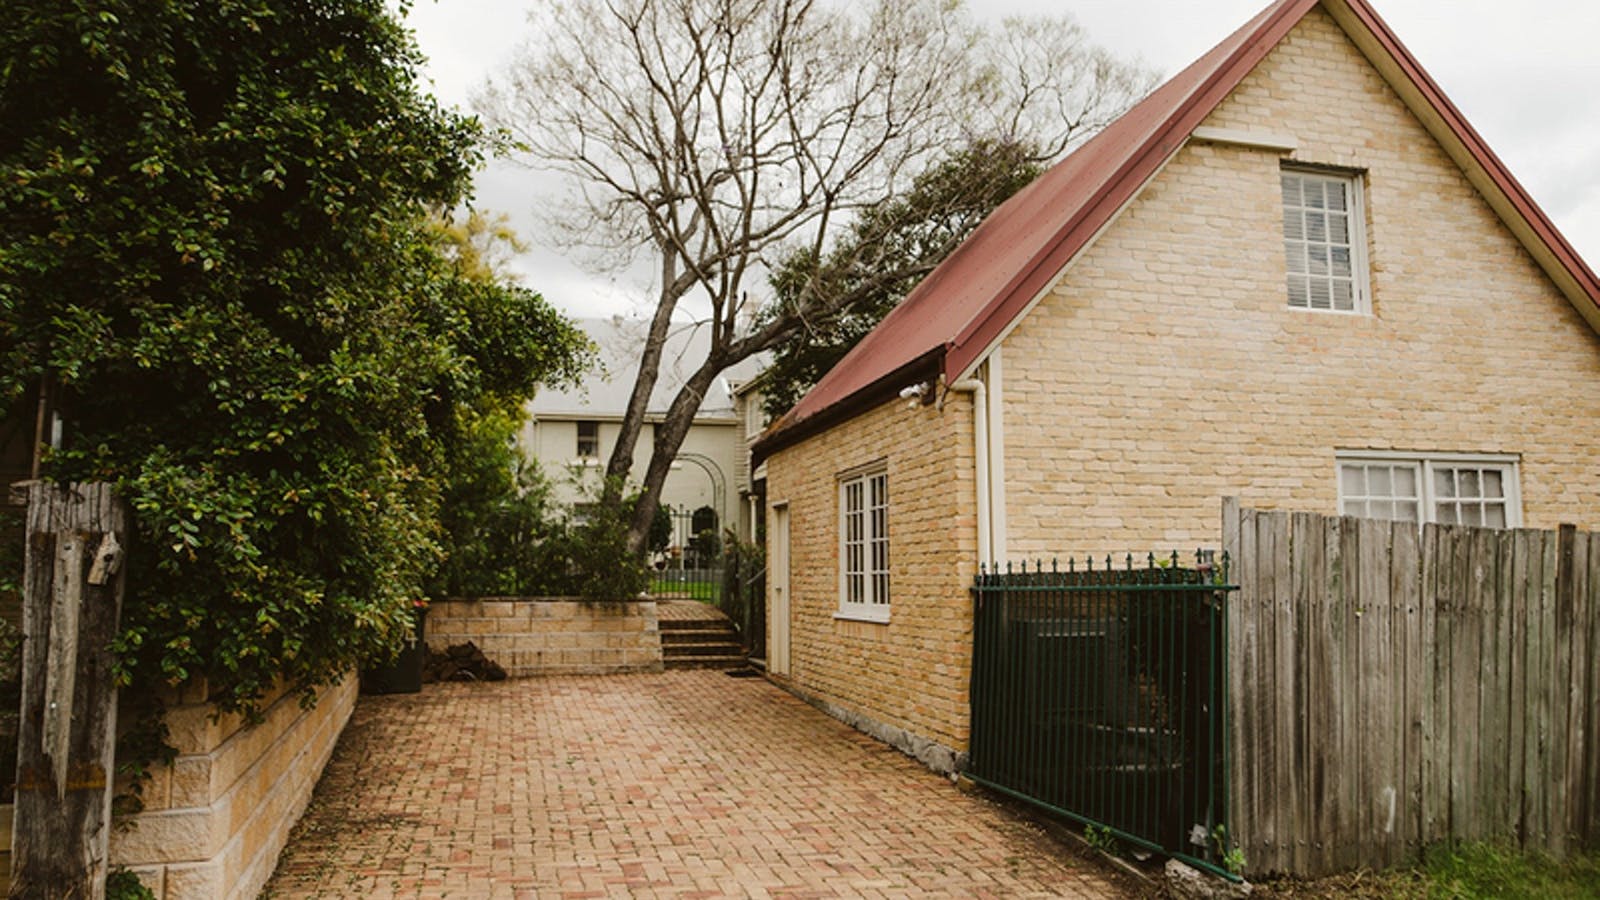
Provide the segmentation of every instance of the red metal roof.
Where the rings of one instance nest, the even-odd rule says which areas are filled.
[[[865,395],[897,390],[907,385],[882,383],[889,377],[910,378],[918,360],[939,357],[939,373],[950,382],[969,370],[1077,254],[1081,252],[1183,144],[1192,132],[1320,0],[1278,0],[992,213],[980,227],[770,429],[754,449],[763,457],[849,415]],[[1331,0],[1366,29],[1508,199],[1516,211],[1600,311],[1600,282],[1365,0]]]

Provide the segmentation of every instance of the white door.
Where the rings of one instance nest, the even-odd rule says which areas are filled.
[[[789,507],[785,504],[772,506],[769,561],[768,660],[768,671],[774,675],[788,676],[790,671],[790,573],[789,558],[790,542]]]

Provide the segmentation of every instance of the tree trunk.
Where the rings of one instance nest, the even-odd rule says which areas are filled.
[[[657,425],[650,459],[627,535],[627,549],[635,558],[643,556],[666,476],[693,422],[702,398],[725,366],[714,350],[711,357],[702,363],[674,398],[662,421]],[[717,510],[719,521],[724,514],[724,510]]]
[[[109,829],[116,719],[111,643],[117,632],[122,592],[121,555],[128,538],[125,509],[107,484],[61,486],[36,482],[29,485],[24,597],[22,697],[14,816],[11,898],[103,899],[108,871]]]
[[[609,504],[621,502],[620,485],[631,473],[635,448],[648,410],[648,404],[658,378],[660,365],[677,300],[682,292],[671,249],[662,247],[662,287],[644,346],[641,351],[639,367],[628,403],[621,422],[617,441],[608,460],[602,501]]]

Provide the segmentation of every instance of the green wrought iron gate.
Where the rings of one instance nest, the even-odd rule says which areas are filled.
[[[981,572],[973,586],[976,622],[971,688],[971,748],[966,774],[975,781],[1140,845],[1227,875],[1230,848],[1226,829],[1225,608],[1227,563],[1200,552],[1193,567],[1182,567],[1175,553],[1169,558],[1106,564]]]

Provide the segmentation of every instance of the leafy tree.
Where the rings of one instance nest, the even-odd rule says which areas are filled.
[[[463,213],[435,210],[430,217],[429,226],[442,255],[453,263],[462,277],[485,282],[517,282],[519,278],[509,270],[509,259],[530,249],[512,227],[508,215],[470,208]]]
[[[671,323],[681,314],[707,320],[710,347],[654,427],[654,440],[628,536],[629,552],[642,553],[663,482],[706,391],[725,367],[791,339],[810,320],[826,318],[858,299],[800,284],[782,309],[751,330],[750,280],[777,269],[796,250],[821,258],[828,239],[858,213],[898,194],[953,141],[985,136],[1032,145],[1049,158],[1111,119],[1149,87],[1149,75],[1096,49],[1072,20],[1009,20],[999,29],[985,29],[949,0],[883,0],[857,5],[792,0],[579,0],[545,6],[535,40],[483,100],[492,118],[519,143],[528,162],[566,174],[575,190],[558,224],[567,240],[615,266],[646,254],[656,266],[654,306],[636,380],[606,472],[618,484],[629,474]],[[883,272],[882,281],[899,283],[907,273]]]
[[[445,562],[427,589],[432,598],[569,594],[567,580],[572,549],[569,534],[554,508],[549,484],[518,450],[513,439],[523,416],[508,411],[487,411],[465,422],[458,450],[448,461],[440,514]]]
[[[864,210],[847,235],[821,258],[808,247],[794,252],[770,278],[776,300],[762,312],[767,320],[802,307],[807,291],[826,297],[856,297],[850,304],[825,304],[821,315],[802,316],[803,328],[775,349],[773,363],[762,375],[765,410],[774,417],[785,412],[884,317],[1000,204],[1031,182],[1043,171],[1038,151],[1019,142],[980,138],[918,175],[908,191]]]
[[[440,556],[437,516],[446,460],[474,436],[473,417],[526,396],[540,379],[577,376],[576,331],[534,293],[462,277],[426,230],[425,209],[455,204],[477,159],[477,123],[439,108],[417,83],[418,53],[385,0],[15,0],[0,39],[0,330],[0,409],[45,390],[66,419],[66,443],[48,458],[47,473],[56,480],[112,480],[131,504],[138,523],[119,650],[119,678],[177,682],[203,675],[224,707],[247,709],[282,674],[306,690],[400,647],[410,630],[410,608]]]

